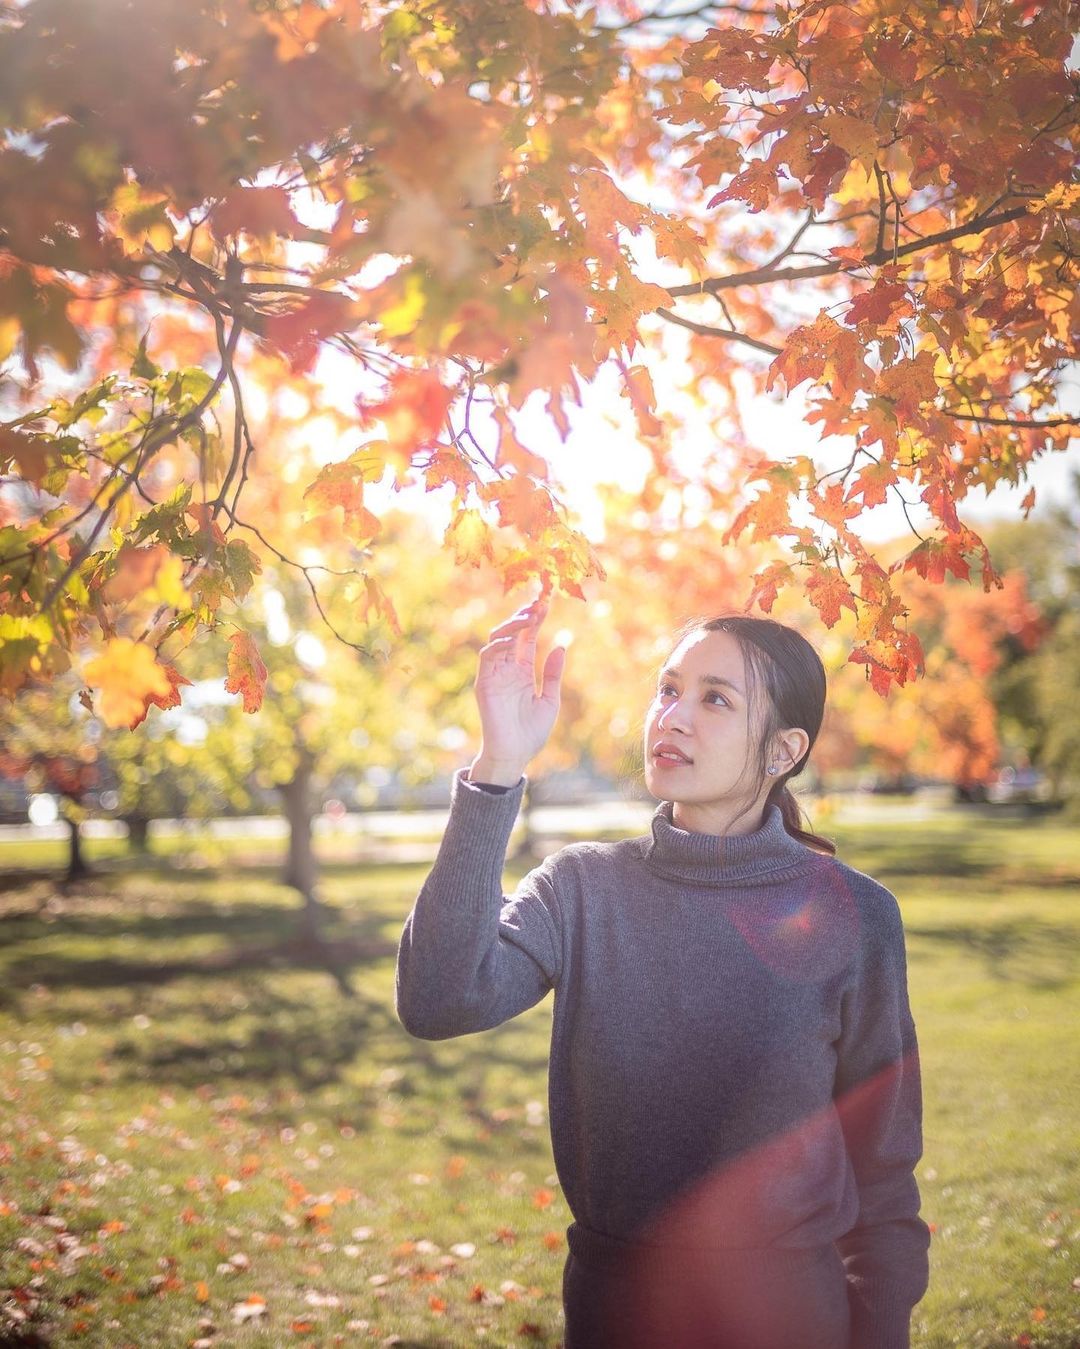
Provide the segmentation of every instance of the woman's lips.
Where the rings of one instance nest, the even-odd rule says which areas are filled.
[[[692,761],[676,747],[662,744],[655,747],[652,753],[653,762],[658,766],[674,768],[675,767],[689,765]]]

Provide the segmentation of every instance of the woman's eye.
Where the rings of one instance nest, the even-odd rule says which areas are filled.
[[[707,699],[717,699],[723,705],[728,705],[725,697],[717,692],[712,692],[707,695]]]

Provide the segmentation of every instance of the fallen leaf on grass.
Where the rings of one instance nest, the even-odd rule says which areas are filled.
[[[251,1295],[244,1302],[234,1305],[232,1309],[232,1314],[234,1322],[241,1324],[266,1314],[267,1310],[265,1299],[258,1295]]]
[[[551,1231],[544,1234],[542,1238],[543,1245],[549,1250],[554,1251],[561,1249],[564,1243],[564,1237],[562,1233],[555,1231]]]

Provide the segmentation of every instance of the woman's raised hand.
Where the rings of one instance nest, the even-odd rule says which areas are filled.
[[[482,747],[468,774],[473,781],[510,786],[517,784],[527,765],[546,743],[559,712],[561,679],[565,662],[565,648],[556,645],[547,655],[542,672],[541,689],[537,694],[535,665],[538,631],[547,612],[547,602],[542,598],[517,611],[510,619],[494,628],[479,655],[479,666],[474,686],[481,719]]]

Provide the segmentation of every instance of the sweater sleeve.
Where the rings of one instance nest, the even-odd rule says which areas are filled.
[[[462,769],[453,780],[450,815],[435,862],[406,921],[398,949],[395,1002],[400,1021],[411,1034],[425,1039],[441,1039],[487,1029],[507,1020],[538,1002],[557,982],[561,960],[559,911],[549,863],[529,872],[511,897],[503,897],[502,876],[507,846],[521,802],[525,780],[503,793],[489,792],[470,782]]]
[[[909,1349],[911,1310],[928,1288],[930,1230],[919,1216],[920,1196],[913,1171],[922,1153],[922,1100],[918,1044],[908,999],[904,934],[898,905],[890,892],[875,886],[878,903],[866,923],[857,977],[844,998],[834,1095],[856,1181],[859,1205],[855,1226],[835,1243],[845,1265],[852,1320],[851,1349]]]

